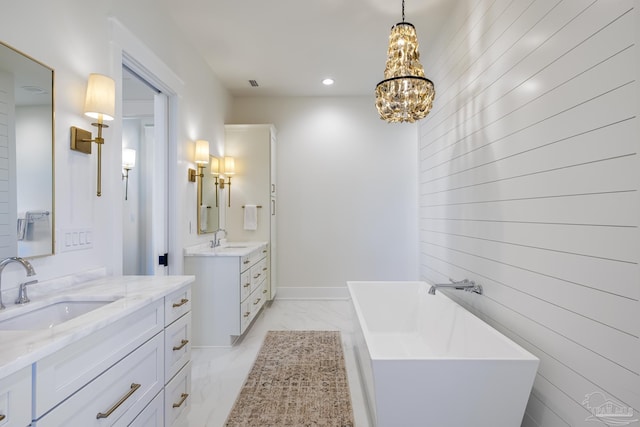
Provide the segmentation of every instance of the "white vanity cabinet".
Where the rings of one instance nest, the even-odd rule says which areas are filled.
[[[267,244],[261,244],[245,255],[231,256],[185,256],[184,264],[185,272],[196,276],[192,289],[193,295],[193,335],[194,345],[199,347],[230,346],[239,336],[243,334],[268,299],[269,251]]]
[[[232,180],[232,198],[230,207],[226,207],[225,228],[230,239],[241,241],[265,241],[269,242],[270,252],[267,261],[269,266],[266,298],[271,301],[275,296],[277,289],[276,259],[277,255],[276,223],[277,205],[276,160],[276,130],[273,125],[265,124],[241,124],[237,125],[225,125],[225,155],[235,157],[236,173]],[[257,230],[244,230],[244,205],[253,204],[260,206],[257,211]]]
[[[185,425],[189,402],[191,339],[191,289],[187,287],[174,292],[38,361],[33,366],[33,389],[34,427],[87,426],[174,426]],[[183,384],[180,395],[176,400],[173,394],[176,388],[173,384]],[[168,415],[171,421],[165,420]]]
[[[0,380],[0,427],[7,427],[12,426],[19,427],[23,427],[28,425],[31,420],[31,409],[29,405],[25,405],[25,402],[30,402],[32,394],[31,381],[31,367],[26,367],[11,375]]]

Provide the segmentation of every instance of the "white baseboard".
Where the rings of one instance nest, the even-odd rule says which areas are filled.
[[[342,300],[350,298],[347,287],[278,287],[277,290],[276,299],[287,300],[307,300],[311,299],[328,300]]]

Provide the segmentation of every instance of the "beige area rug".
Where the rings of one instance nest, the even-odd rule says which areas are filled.
[[[226,421],[225,426],[230,427],[248,426],[273,427],[293,426],[297,427],[312,426],[354,427],[353,414],[341,340],[340,331],[269,331],[266,336],[255,362]]]

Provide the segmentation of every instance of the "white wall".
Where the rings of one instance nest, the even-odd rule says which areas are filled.
[[[345,281],[350,280],[415,280],[417,276],[417,131],[415,125],[392,125],[379,120],[372,97],[327,98],[240,98],[234,100],[230,123],[273,123],[277,128],[278,234],[278,297],[301,296],[325,297],[345,295]]]
[[[95,194],[96,154],[87,155],[69,150],[70,126],[76,126],[96,132],[82,113],[87,76],[94,71],[115,77],[117,94],[121,89],[121,51],[139,51],[143,49],[152,53],[145,59],[157,69],[167,69],[178,83],[178,108],[177,127],[175,131],[177,166],[175,185],[179,199],[173,201],[172,213],[180,227],[174,239],[180,246],[198,242],[194,225],[193,233],[189,233],[189,220],[195,222],[195,185],[187,182],[187,168],[192,167],[193,141],[197,138],[221,140],[229,96],[203,61],[172,27],[171,21],[157,12],[152,0],[129,1],[119,0],[104,2],[77,0],[65,0],[53,2],[11,2],[3,4],[0,16],[0,39],[55,69],[55,204],[57,232],[80,227],[92,228],[93,234],[93,249],[61,253],[33,260],[39,279],[43,280],[104,266],[110,274],[120,274],[122,266],[122,206],[124,197],[121,176],[121,100],[116,101],[116,119],[104,133],[103,194],[99,199]],[[126,46],[118,45],[122,41],[114,40],[114,22],[113,17],[134,35],[136,42]],[[3,290],[16,286],[25,274],[10,265],[3,274]],[[177,272],[181,271],[181,254],[176,254]]]
[[[487,0],[462,0],[448,30],[422,59],[438,93],[434,110],[420,125],[420,254],[421,276],[430,281],[470,278],[484,285],[485,296],[448,293],[541,359],[523,426],[605,425],[587,420],[591,413],[583,402],[594,391],[633,409],[637,421],[640,405],[640,303],[638,221],[639,67],[639,1],[623,0],[573,1]]]

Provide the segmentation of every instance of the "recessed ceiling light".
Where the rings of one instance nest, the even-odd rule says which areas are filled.
[[[334,84],[334,80],[330,78],[326,78],[322,80],[322,83],[327,86],[329,86]]]

